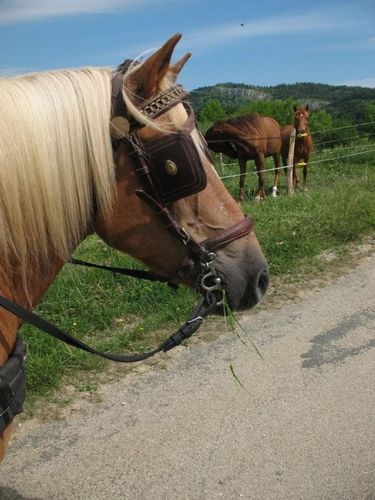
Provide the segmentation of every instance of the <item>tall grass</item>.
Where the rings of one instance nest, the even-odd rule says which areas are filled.
[[[346,243],[360,240],[361,236],[373,232],[375,228],[375,153],[314,164],[309,169],[309,189],[308,193],[298,192],[292,197],[287,197],[284,173],[277,199],[268,198],[260,203],[253,202],[253,195],[257,185],[257,176],[249,173],[247,177],[247,189],[248,199],[243,205],[244,212],[251,213],[255,221],[255,231],[270,265],[271,275],[287,275],[319,268],[318,256],[323,250],[343,248]],[[162,330],[166,337],[175,327],[183,322],[195,303],[194,293],[187,289],[171,290],[166,285],[139,281],[102,271],[66,265],[37,309],[38,313],[96,347],[117,352],[150,349]],[[105,369],[106,363],[96,357],[66,346],[25,324],[21,332],[30,345],[27,367],[27,382],[30,396],[45,394],[59,385],[64,375],[72,376],[75,371]],[[111,265],[138,266],[135,261],[109,248],[94,235],[84,241],[76,252],[76,257]],[[217,168],[220,175],[238,174],[238,165],[233,164]],[[224,180],[233,197],[238,194],[238,177]],[[331,150],[315,156],[312,160],[335,156]],[[272,187],[273,173],[267,172],[267,185]],[[248,171],[253,169],[249,161]]]
[[[67,331],[102,350],[116,352],[152,349],[153,333],[161,329],[172,330],[174,326],[184,321],[186,312],[194,306],[195,297],[191,291],[184,288],[174,291],[166,285],[150,282],[143,282],[103,271],[66,264],[37,309],[38,313]],[[105,362],[101,359],[65,345],[28,325],[24,325],[21,332],[29,344],[29,353],[27,367],[27,380],[30,392],[41,394],[58,384],[63,374],[70,373],[75,370],[92,369],[104,366]],[[90,236],[81,245],[75,255],[91,261],[116,266],[137,267],[137,263],[131,259],[108,247],[98,237]]]

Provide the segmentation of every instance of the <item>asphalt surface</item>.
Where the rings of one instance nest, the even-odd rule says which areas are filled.
[[[6,461],[0,465],[0,499],[8,499],[240,499],[375,499],[375,256],[365,259],[359,268],[301,302],[287,305],[276,311],[264,311],[247,317],[241,322],[262,353],[263,360],[231,333],[221,335],[218,340],[181,349],[168,357],[167,362],[107,386],[101,390],[102,401],[72,413],[70,417],[57,422],[43,423],[16,434],[9,448]],[[238,384],[231,372],[231,365],[243,387]]]

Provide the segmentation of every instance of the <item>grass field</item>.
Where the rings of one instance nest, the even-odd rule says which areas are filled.
[[[319,273],[321,262],[317,257],[325,250],[344,252],[346,243],[359,241],[363,235],[373,234],[375,227],[375,152],[314,164],[309,169],[309,189],[308,193],[298,192],[292,197],[286,196],[285,175],[281,176],[281,187],[277,199],[268,198],[260,203],[253,202],[253,193],[257,184],[257,176],[249,173],[247,177],[248,200],[243,204],[244,211],[251,214],[255,221],[255,231],[270,265],[271,276],[279,275],[291,277],[296,273]],[[41,315],[96,347],[117,352],[150,349],[155,343],[154,332],[162,330],[169,333],[185,319],[195,303],[194,293],[186,289],[170,290],[166,285],[143,282],[101,271],[66,265],[36,311]],[[104,369],[106,362],[60,343],[26,324],[21,330],[29,345],[27,368],[27,381],[30,401],[41,395],[46,395],[60,384],[63,376],[71,377],[76,371]],[[134,261],[109,248],[93,235],[84,241],[74,256],[110,265],[126,265],[139,266]],[[327,158],[358,151],[347,149],[318,153],[312,160]],[[224,180],[232,194],[236,197],[238,190],[238,177]],[[220,175],[238,174],[238,165],[230,165],[218,170]],[[272,187],[273,172],[267,172],[267,186]],[[364,149],[375,149],[375,144],[367,144]],[[248,171],[254,167],[249,161]]]

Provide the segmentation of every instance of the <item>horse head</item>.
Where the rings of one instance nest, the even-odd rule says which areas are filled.
[[[303,137],[307,134],[308,130],[308,119],[310,114],[309,105],[307,104],[304,106],[298,106],[298,108],[295,104],[293,108],[294,112],[294,127],[299,137]]]
[[[179,274],[181,283],[194,287],[201,272],[199,261],[190,262],[188,270],[181,274],[181,265],[188,257],[187,247],[167,230],[163,221],[147,201],[147,195],[138,196],[144,188],[141,178],[136,172],[140,167],[129,148],[129,144],[125,141],[120,144],[116,153],[116,192],[110,213],[97,212],[94,229],[110,245],[135,257],[143,262],[155,272],[170,279]],[[134,133],[138,144],[136,148],[152,151],[156,141],[171,142],[171,156],[174,138],[186,132],[187,123],[191,121],[189,106],[181,102],[176,103],[153,119],[146,118],[139,110],[146,103],[154,102],[172,86],[188,57],[184,57],[179,63],[171,66],[171,56],[181,35],[175,35],[142,64],[134,67],[124,75],[122,91],[130,119],[138,122]],[[168,211],[179,226],[193,240],[199,242],[220,237],[220,233],[243,221],[243,214],[220,180],[209,158],[205,153],[205,146],[194,124],[188,134],[190,138],[189,157],[194,154],[203,169],[206,180],[199,191],[166,202]],[[225,287],[229,304],[233,309],[245,309],[255,305],[267,289],[269,278],[267,264],[254,232],[247,234],[220,247],[216,253],[216,268]],[[181,164],[175,164],[173,168],[187,176],[190,168],[187,158],[181,158]]]
[[[236,150],[233,146],[228,139],[225,139],[222,128],[219,121],[206,131],[205,135],[205,139],[208,145],[209,149],[217,153],[222,153],[233,159],[238,159],[238,154]]]

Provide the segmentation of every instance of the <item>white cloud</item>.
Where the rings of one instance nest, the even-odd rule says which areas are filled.
[[[252,38],[265,36],[288,35],[300,35],[306,33],[313,32],[317,33],[328,30],[341,29],[352,25],[352,21],[340,21],[329,16],[318,13],[311,13],[299,15],[274,17],[257,20],[245,20],[240,22],[223,24],[218,26],[208,27],[191,33],[184,37],[184,44],[190,47],[196,46],[205,47],[212,45],[216,46],[233,42],[247,38]]]
[[[157,0],[61,0],[2,0],[0,3],[0,25],[6,25],[32,21],[43,19],[68,15],[112,12],[119,8],[126,9],[156,3]]]
[[[353,21],[339,21],[337,18],[319,13],[309,13],[301,15],[272,17],[254,20],[244,20],[212,26],[207,26],[195,31],[188,33],[184,33],[181,41],[178,46],[179,51],[187,51],[194,50],[194,54],[209,51],[223,45],[228,46],[244,39],[275,36],[280,35],[301,35],[313,32],[318,33],[324,31],[346,28],[353,25]],[[110,54],[112,57],[121,55],[125,53],[131,54],[135,57],[152,47],[160,47],[166,40],[160,39],[126,48],[126,50],[118,49]]]
[[[357,79],[353,79],[338,83],[336,84],[339,85],[355,86],[366,87],[375,88],[375,77],[367,77],[369,78]]]

